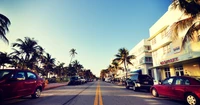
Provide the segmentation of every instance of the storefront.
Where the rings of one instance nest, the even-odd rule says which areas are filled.
[[[189,59],[181,61],[180,62],[178,57],[174,58],[168,60],[162,61],[159,63],[162,65],[155,67],[151,68],[156,71],[154,72],[156,76],[155,78],[159,81],[172,76],[181,76],[185,75],[192,76],[200,76],[200,57]]]

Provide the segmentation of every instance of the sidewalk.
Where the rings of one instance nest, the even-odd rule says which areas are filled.
[[[46,90],[51,89],[59,87],[68,85],[69,82],[64,82],[60,83],[50,83],[43,89]]]

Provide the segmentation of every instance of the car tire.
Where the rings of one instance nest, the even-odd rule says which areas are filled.
[[[185,99],[187,104],[190,105],[199,105],[200,104],[200,100],[198,98],[195,94],[190,93],[186,95]]]
[[[156,89],[154,87],[151,91],[151,94],[155,97],[159,97],[159,95]]]
[[[133,91],[138,91],[138,86],[137,88],[134,84],[132,88],[133,88]]]
[[[34,98],[39,98],[41,94],[41,89],[39,88],[37,88],[34,93],[34,94],[31,95],[33,99]]]

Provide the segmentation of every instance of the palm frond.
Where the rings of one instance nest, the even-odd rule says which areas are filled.
[[[200,6],[199,2],[200,2],[199,0],[173,0],[172,7],[172,9],[174,9],[178,8],[186,14],[188,14],[192,16],[197,16],[200,12]]]
[[[194,18],[192,17],[188,17],[190,18],[183,19],[176,22],[171,25],[169,31],[166,33],[170,35],[172,40],[176,40],[178,37],[178,32],[180,32],[184,30],[185,29],[186,29],[192,25],[194,21]]]
[[[183,49],[187,41],[195,40],[194,39],[195,32],[197,35],[198,31],[199,29],[200,31],[200,21],[198,21],[194,23],[188,30],[183,38],[182,43],[182,47]]]

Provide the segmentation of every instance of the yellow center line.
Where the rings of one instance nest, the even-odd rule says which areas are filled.
[[[96,90],[95,100],[94,101],[94,105],[103,105],[103,102],[100,88],[100,83],[98,82]]]

